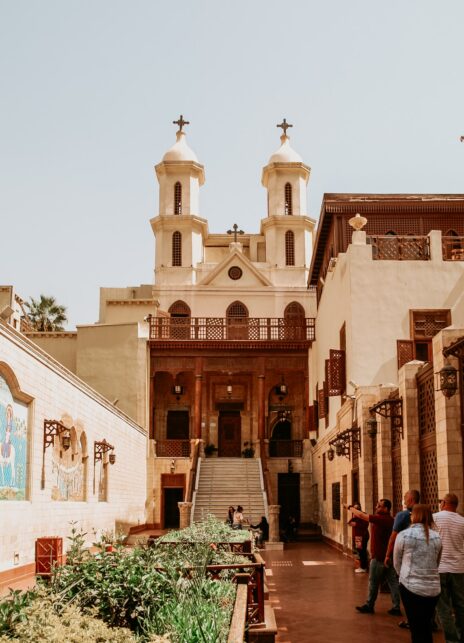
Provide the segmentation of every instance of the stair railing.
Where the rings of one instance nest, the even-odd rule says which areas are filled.
[[[267,498],[267,502],[268,506],[274,504],[273,501],[271,484],[266,449],[266,445],[263,439],[260,443],[260,454],[262,470],[264,489]]]
[[[185,502],[192,502],[195,487],[199,456],[200,448],[200,439],[196,439],[192,440],[191,459],[191,463],[187,488]]]

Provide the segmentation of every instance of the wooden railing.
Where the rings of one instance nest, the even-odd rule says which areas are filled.
[[[189,317],[156,317],[148,316],[150,327],[150,339],[168,341],[267,341],[275,342],[290,341],[299,341],[308,342],[315,340],[315,318],[292,319],[280,318],[241,318]]]
[[[464,261],[464,237],[450,236],[442,236],[442,252],[443,260],[448,261]]]
[[[156,440],[156,453],[157,457],[169,457],[173,458],[178,457],[190,457],[190,440],[177,440],[172,439],[168,440]]]
[[[430,241],[428,236],[403,236],[387,235],[383,236],[377,235],[368,237],[368,242],[372,247],[372,258],[375,260],[430,260]]]
[[[269,457],[303,457],[303,440],[269,440]]]

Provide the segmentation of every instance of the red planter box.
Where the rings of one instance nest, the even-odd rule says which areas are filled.
[[[41,575],[51,575],[54,564],[63,565],[63,539],[60,537],[45,537],[36,539],[36,574]]]

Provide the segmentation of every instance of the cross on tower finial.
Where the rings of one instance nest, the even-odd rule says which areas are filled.
[[[284,135],[287,136],[286,132],[288,128],[294,127],[293,126],[293,125],[287,123],[286,118],[283,118],[283,122],[281,124],[277,124],[278,129],[279,128],[282,128]]]
[[[173,121],[173,124],[175,124],[179,126],[179,131],[181,132],[184,125],[190,124],[189,121],[187,121],[183,119],[183,116],[182,113],[177,121]]]
[[[234,237],[234,243],[238,242],[237,241],[237,235],[241,235],[244,234],[244,231],[238,229],[238,226],[235,222],[234,225],[232,227],[233,229],[227,231],[227,234],[232,235],[233,233]]]

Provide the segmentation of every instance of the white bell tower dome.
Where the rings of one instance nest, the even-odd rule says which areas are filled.
[[[286,280],[292,273],[296,284],[303,283],[308,273],[312,249],[314,221],[307,216],[307,185],[311,170],[291,146],[287,130],[293,126],[284,119],[277,127],[283,129],[280,148],[270,158],[262,173],[262,184],[267,190],[267,217],[261,221],[261,233],[265,235],[266,247],[266,259],[276,272],[274,281]]]
[[[196,267],[204,260],[204,241],[208,233],[206,221],[199,216],[199,190],[205,179],[204,167],[199,163],[195,154],[187,144],[186,137],[183,127],[190,123],[181,117],[172,123],[178,125],[175,144],[165,153],[160,163],[155,166],[156,175],[159,183],[159,214],[150,221],[156,239],[155,256],[155,284],[194,284],[196,280]]]

